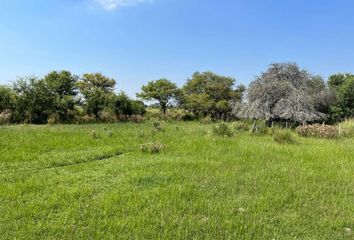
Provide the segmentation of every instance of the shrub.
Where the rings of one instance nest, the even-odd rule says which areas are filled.
[[[258,135],[264,135],[268,134],[270,129],[269,128],[265,123],[264,121],[261,122],[256,124],[256,129],[254,133],[253,131],[253,134]]]
[[[159,119],[168,121],[175,120],[180,121],[183,117],[184,116],[182,112],[176,111],[169,111],[164,114],[160,113],[160,115],[158,117]]]
[[[47,124],[52,125],[56,124],[58,123],[60,118],[59,115],[60,114],[54,113],[50,115],[47,120]]]
[[[95,117],[93,116],[87,115],[83,115],[85,116],[77,116],[76,119],[76,123],[81,124],[86,124],[95,123],[97,122]]]
[[[236,131],[249,131],[250,129],[249,123],[248,125],[246,122],[235,122],[234,121],[233,126]]]
[[[160,121],[154,121],[153,124],[155,132],[156,131],[163,131],[162,125]]]
[[[289,144],[294,143],[294,141],[290,132],[288,131],[281,130],[280,132],[279,130],[274,132],[273,139],[274,141],[280,144]]]
[[[140,123],[144,122],[144,117],[140,115],[133,115],[129,116],[129,121],[135,123]]]
[[[183,115],[181,119],[181,120],[186,121],[193,121],[195,119],[194,115],[190,114],[191,113],[187,113]]]
[[[171,109],[165,113],[166,114],[161,113],[160,109],[154,108],[149,108],[148,107],[147,112],[144,116],[148,119],[150,120],[153,119],[157,119],[167,121],[178,121],[187,119],[191,117],[194,118],[194,115],[192,115],[191,114],[179,109]],[[185,117],[185,115],[191,115],[189,116]]]
[[[10,124],[12,119],[12,114],[10,110],[4,110],[4,111],[0,113],[0,125],[3,125]]]
[[[305,137],[310,137],[329,138],[335,138],[339,136],[339,130],[337,127],[329,125],[312,124],[314,125],[300,126],[298,128],[297,126],[296,131],[300,136]]]
[[[203,124],[212,124],[214,122],[212,118],[209,116],[203,118],[199,121]]]
[[[163,150],[165,147],[164,145],[158,142],[149,142],[147,143],[141,144],[140,147],[141,151],[145,153],[149,153],[156,154]]]
[[[226,123],[220,123],[216,125],[213,125],[213,133],[216,135],[227,137],[229,137],[233,136],[233,132],[230,128]]]
[[[116,115],[116,118],[118,122],[128,122],[129,118],[127,115],[119,114],[120,115]]]
[[[99,115],[99,119],[101,122],[108,123],[113,123],[117,121],[117,119],[114,113],[112,113],[108,111],[102,111]]]

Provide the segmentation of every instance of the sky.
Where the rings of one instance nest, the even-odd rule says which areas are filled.
[[[140,90],[141,86],[151,80],[167,78],[181,86],[194,72],[212,71],[218,74],[234,77],[238,84],[246,85],[267,68],[269,64],[277,62],[294,62],[311,72],[327,78],[330,74],[342,72],[354,72],[354,1],[348,0],[177,0],[0,0],[0,84],[8,84],[19,76],[34,75],[41,77],[53,70],[68,70],[78,75],[88,72],[100,72],[117,80],[117,91],[123,90],[133,97]]]

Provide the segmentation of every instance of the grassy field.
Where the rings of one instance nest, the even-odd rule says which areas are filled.
[[[195,122],[187,123],[164,123],[164,131],[152,135],[152,123],[139,124],[31,126],[32,125],[0,127],[0,239],[295,239],[354,239],[354,139],[325,140],[294,137],[295,144],[282,145],[275,143],[271,136],[253,136],[247,132],[240,132],[229,138],[211,135],[211,125],[205,125]],[[143,153],[140,149],[140,144],[157,140],[167,147],[158,154]],[[101,137],[96,139],[89,135],[93,129]]]

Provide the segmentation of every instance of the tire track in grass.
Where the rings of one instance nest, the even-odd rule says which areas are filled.
[[[48,170],[58,169],[72,166],[84,164],[93,162],[98,161],[102,161],[111,159],[118,156],[122,156],[130,151],[125,152],[121,151],[114,151],[112,152],[108,152],[100,154],[97,154],[89,157],[85,156],[79,158],[73,161],[65,161],[59,160],[50,162],[47,164],[40,166],[32,168],[27,168],[19,169],[19,166],[15,166],[16,168],[17,169],[1,171],[1,173],[8,174],[13,174],[37,172],[37,171]],[[70,158],[70,155],[65,157]]]

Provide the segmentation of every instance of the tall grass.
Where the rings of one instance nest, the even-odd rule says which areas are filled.
[[[0,128],[0,239],[332,239],[352,239],[354,226],[354,166],[353,155],[354,138],[341,138],[333,140],[293,137],[297,144],[278,145],[270,135],[253,135],[247,131],[238,131],[236,137],[227,138],[210,136],[212,126],[193,122],[164,123],[164,130],[153,135],[151,122],[140,124],[129,123],[74,126],[70,125],[40,126],[5,126]],[[159,142],[169,146],[158,154],[146,154],[140,150],[140,145],[149,142]],[[94,130],[101,138],[94,138],[89,134]]]

